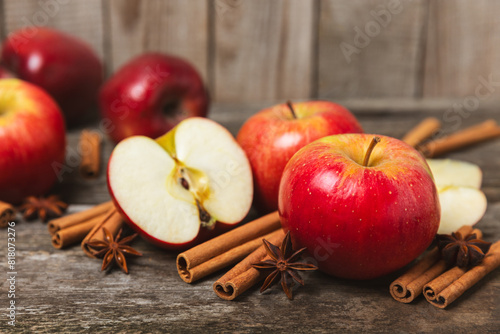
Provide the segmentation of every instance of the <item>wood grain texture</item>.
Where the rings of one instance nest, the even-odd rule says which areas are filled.
[[[3,11],[5,19],[5,29],[7,34],[11,32],[25,27],[42,26],[53,27],[74,35],[82,39],[91,45],[97,54],[102,58],[104,57],[104,50],[103,46],[104,36],[102,9],[102,0],[87,0],[83,1],[65,0],[3,0]]]
[[[497,14],[500,9],[500,2],[484,0],[472,1],[459,0],[455,1],[430,1],[429,14],[429,25],[427,37],[426,60],[424,78],[424,97],[434,97],[438,96],[451,97],[475,96],[477,87],[485,81],[489,81],[490,75],[494,84],[491,88],[490,95],[500,96],[500,73],[499,69],[500,49],[500,27]],[[488,94],[489,88],[482,88],[478,94]]]
[[[4,40],[6,36],[5,27],[5,12],[6,11],[2,10],[0,12],[0,38],[2,41]],[[4,9],[4,0],[0,0],[0,8]]]
[[[214,62],[215,100],[220,101],[266,101],[280,99],[303,99],[311,96],[314,73],[314,54],[315,32],[314,28],[315,0],[283,0],[277,1],[255,0],[241,0],[231,1],[215,0],[215,39]]]
[[[335,0],[321,0],[320,5],[319,38],[319,98],[372,97],[413,97],[420,94],[421,80],[422,55],[427,8],[427,1],[372,0],[368,1],[362,0],[349,1]]]
[[[194,0],[190,1],[178,0],[151,0],[147,1],[133,0],[109,0],[109,11],[110,47],[111,67],[115,70],[133,57],[147,51],[160,51],[183,57],[192,63],[199,71],[202,76],[207,80],[208,56],[208,39],[209,35],[208,18],[208,0]]]
[[[368,282],[358,282],[334,279],[319,272],[302,274],[307,286],[294,290],[294,299],[291,303],[277,285],[261,295],[256,286],[231,303],[222,300],[213,293],[212,284],[221,274],[214,274],[195,284],[188,285],[178,277],[175,266],[175,254],[157,249],[140,239],[132,245],[145,256],[129,261],[130,274],[126,275],[116,268],[106,272],[100,272],[100,260],[87,258],[78,246],[63,250],[52,249],[46,225],[39,222],[28,224],[19,221],[16,228],[18,266],[17,271],[17,322],[14,332],[59,333],[109,332],[118,333],[191,333],[195,332],[212,333],[231,332],[246,333],[279,332],[303,333],[338,332],[358,333],[375,332],[401,332],[411,324],[412,331],[450,333],[463,332],[484,333],[497,331],[499,327],[499,308],[497,300],[500,287],[500,271],[496,270],[468,291],[445,312],[437,310],[420,297],[410,305],[403,305],[393,300],[388,291],[389,284],[396,275]],[[500,206],[496,204],[488,208],[487,217],[479,227],[485,231],[485,238],[499,238],[495,220],[500,219]],[[0,324],[0,332],[12,332],[5,319]],[[5,257],[6,251],[5,243],[0,243],[0,254]],[[0,270],[7,272],[6,264],[2,261]],[[7,291],[6,280],[2,281],[2,291]]]
[[[130,275],[126,275],[116,268],[106,272],[100,272],[100,261],[86,257],[78,246],[59,251],[52,247],[46,225],[39,221],[25,223],[20,217],[16,226],[17,272],[16,289],[17,323],[15,331],[44,333],[67,332],[132,332],[136,333],[167,332],[177,333],[196,332],[288,332],[299,333],[322,332],[403,332],[411,324],[411,331],[432,333],[479,332],[497,332],[500,327],[500,306],[498,302],[500,287],[500,270],[494,271],[468,291],[445,312],[436,309],[420,298],[410,305],[404,305],[393,300],[388,291],[389,285],[401,272],[377,280],[358,282],[331,278],[319,272],[303,273],[307,285],[294,291],[294,300],[290,302],[277,285],[262,295],[255,286],[233,302],[223,301],[214,294],[211,284],[223,274],[217,273],[189,286],[178,277],[175,264],[175,253],[164,251],[140,240],[132,245],[145,255],[129,262]],[[347,100],[343,103],[354,111],[366,131],[399,137],[429,114],[439,117],[451,101],[423,101],[386,99],[375,101]],[[489,203],[485,217],[477,225],[484,233],[484,240],[500,240],[500,179],[498,175],[500,160],[500,139],[448,155],[450,157],[478,163],[484,172],[483,188],[487,194]],[[90,181],[82,179],[77,171],[68,174],[53,191],[72,203],[98,203],[108,199],[104,177]],[[224,125],[235,135],[247,117],[265,106],[264,103],[244,104],[216,104],[211,117]],[[482,109],[461,124],[465,127],[495,115],[496,109]],[[76,149],[79,130],[69,132],[69,150]],[[103,152],[104,162],[109,156],[114,144],[105,140]],[[5,278],[1,283],[3,295],[0,300],[5,308],[7,283]],[[0,257],[7,259],[7,244],[0,241]],[[0,332],[12,331],[5,318],[0,324]],[[72,204],[70,210],[80,211],[88,206]],[[0,271],[8,272],[6,260],[0,262]],[[255,217],[254,211],[248,218]]]

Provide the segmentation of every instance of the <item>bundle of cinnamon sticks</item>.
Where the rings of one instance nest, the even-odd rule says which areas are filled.
[[[89,257],[95,258],[96,251],[88,247],[86,241],[93,240],[103,240],[103,228],[105,228],[115,236],[122,226],[123,220],[111,201],[109,201],[83,211],[52,220],[48,223],[48,229],[51,235],[52,245],[56,248],[61,249],[80,242],[83,250]]]
[[[429,302],[433,305],[440,308],[445,308],[490,272],[500,266],[500,241],[493,244],[486,256],[479,265],[469,269],[456,266],[450,269],[447,266],[444,260],[442,260],[437,246],[431,250],[411,268],[404,274],[390,284],[390,292],[393,298],[398,301],[404,303],[410,303],[422,293]],[[467,235],[471,233],[475,233],[478,239],[482,239],[482,232],[469,226],[465,226],[456,231],[463,235]]]
[[[260,272],[250,265],[263,260],[268,256],[261,240],[265,239],[274,244],[280,244],[285,236],[281,228],[278,212],[273,212],[195,247],[178,255],[177,260],[177,267],[179,275],[185,282],[190,283],[240,261],[235,267],[214,283],[213,287],[216,294],[226,300],[232,300],[255,284],[259,282],[262,277]]]
[[[500,127],[495,120],[491,119],[481,123],[456,132],[447,136],[435,139],[425,142],[425,140],[436,134],[441,127],[441,123],[437,118],[430,117],[425,119],[405,135],[402,140],[408,144],[416,148],[427,158],[433,158],[467,146],[495,138],[500,137]]]

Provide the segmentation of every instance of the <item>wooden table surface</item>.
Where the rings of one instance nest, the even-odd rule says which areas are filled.
[[[436,309],[422,297],[410,304],[401,304],[392,299],[387,288],[398,273],[372,281],[356,282],[333,278],[319,272],[304,273],[306,286],[295,290],[293,301],[289,301],[277,285],[264,294],[259,293],[257,285],[234,301],[223,301],[212,291],[212,283],[224,273],[217,273],[189,286],[178,277],[175,265],[176,253],[162,250],[138,239],[133,246],[145,255],[129,262],[130,275],[126,275],[116,268],[106,272],[100,272],[100,260],[91,259],[84,255],[78,245],[61,251],[52,247],[46,225],[40,221],[26,222],[19,218],[16,227],[16,259],[17,263],[16,298],[17,311],[15,329],[7,324],[7,280],[2,279],[0,333],[12,330],[19,332],[130,332],[139,333],[162,332],[324,332],[437,332],[452,333],[479,332],[483,333],[500,331],[500,270],[494,271],[468,291],[446,310]],[[358,117],[366,132],[384,134],[400,138],[412,127],[425,117],[431,115],[441,118],[452,101],[411,102],[394,100],[385,102],[369,101],[346,101]],[[485,240],[500,240],[500,139],[451,153],[447,156],[477,163],[484,171],[483,189],[488,199],[488,208],[485,216],[477,226],[483,230]],[[83,180],[75,170],[64,175],[64,180],[52,190],[70,204],[70,211],[77,211],[109,199],[104,172],[97,180]],[[211,117],[228,127],[234,135],[246,118],[267,104],[249,105],[218,105],[212,108]],[[468,117],[460,120],[459,127],[465,127],[496,116],[494,109],[483,106]],[[7,274],[7,234],[4,230],[0,244],[1,268]],[[75,154],[79,130],[73,130],[68,133],[70,157]],[[104,144],[104,168],[113,146],[109,141]],[[444,129],[450,129],[458,124],[444,122]],[[68,160],[68,166],[74,166],[74,161]],[[249,218],[256,217],[251,211]]]

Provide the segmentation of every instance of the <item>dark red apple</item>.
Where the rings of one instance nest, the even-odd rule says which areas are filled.
[[[422,155],[406,143],[390,137],[380,136],[380,142],[373,148],[374,135],[358,134],[345,134],[322,138],[304,147],[295,154],[286,166],[281,180],[279,196],[279,211],[282,224],[285,230],[290,231],[295,248],[306,247],[318,263],[321,270],[334,276],[355,279],[371,279],[390,273],[408,264],[424,251],[431,243],[438,229],[440,220],[440,207],[437,192],[430,169]]]
[[[168,131],[185,118],[193,116],[207,116],[209,101],[208,93],[199,74],[193,66],[183,59],[164,54],[150,53],[139,56],[122,67],[105,83],[100,93],[100,108],[105,130],[111,138],[116,142],[133,135],[142,135],[152,138],[159,137]]]
[[[23,29],[9,34],[2,47],[2,65],[12,72],[18,77],[39,86],[49,93],[56,101],[62,110],[69,125],[76,125],[82,120],[88,118],[87,114],[97,101],[98,90],[103,78],[103,68],[100,60],[91,48],[84,42],[74,37],[59,31],[46,28],[38,27],[28,33]]]
[[[247,120],[238,133],[237,140],[245,151],[250,161],[254,178],[254,203],[261,213],[277,210],[278,206],[278,193],[281,176],[287,162],[300,148],[313,141],[322,137],[334,134],[364,132],[356,119],[344,106],[328,101],[310,101],[292,104],[282,104],[262,110]]]
[[[25,197],[29,195],[41,195],[48,191],[57,179],[58,168],[64,161],[66,142],[64,120],[59,108],[53,99],[39,87],[17,79],[1,79],[0,84],[0,200],[12,203],[18,203]]]

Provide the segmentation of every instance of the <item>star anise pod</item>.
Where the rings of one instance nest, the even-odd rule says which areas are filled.
[[[69,205],[61,201],[56,195],[52,195],[47,197],[40,197],[30,196],[24,199],[23,204],[19,207],[19,211],[23,213],[24,219],[28,220],[32,220],[38,218],[45,222],[49,219],[59,217],[64,213],[68,206]]]
[[[449,266],[457,266],[462,268],[470,266],[475,266],[481,262],[490,248],[491,243],[477,238],[476,233],[469,234],[463,237],[459,231],[450,235],[437,235],[438,246],[441,252],[442,257]]]
[[[130,235],[120,240],[122,229],[120,229],[115,239],[106,228],[103,228],[104,240],[91,240],[86,244],[99,252],[94,255],[97,257],[103,256],[103,261],[101,270],[107,269],[113,261],[128,275],[128,270],[126,262],[125,254],[140,256],[143,254],[137,251],[127,244],[137,237],[137,234]]]
[[[317,270],[318,268],[311,264],[296,262],[306,249],[305,247],[295,252],[293,252],[292,244],[289,231],[285,237],[280,248],[263,239],[264,245],[268,254],[271,259],[252,264],[253,267],[259,269],[275,269],[265,280],[259,292],[263,292],[266,290],[272,285],[281,279],[281,284],[284,291],[289,299],[292,299],[292,288],[295,280],[303,286],[305,283],[297,271],[306,271]]]

